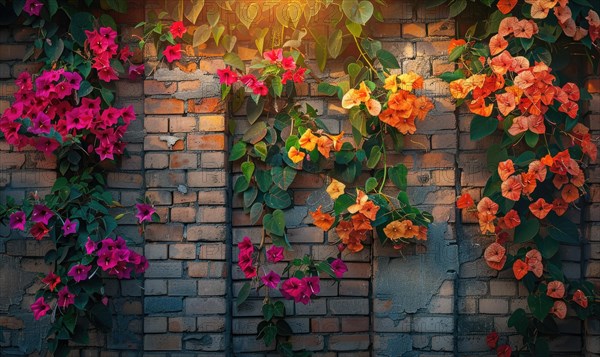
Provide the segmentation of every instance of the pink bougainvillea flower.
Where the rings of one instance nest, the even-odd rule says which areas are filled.
[[[225,68],[217,70],[217,75],[219,76],[219,80],[221,84],[231,85],[238,81],[238,77],[237,74],[228,67]]]
[[[117,265],[118,261],[116,258],[115,254],[110,250],[105,250],[103,247],[98,253],[98,258],[97,263],[99,267],[106,271],[113,268]]]
[[[24,231],[26,222],[26,216],[24,212],[22,211],[18,211],[11,214],[9,220],[9,225],[11,229]]]
[[[565,293],[565,288],[564,284],[560,281],[555,280],[548,283],[547,290],[547,294],[548,296],[553,298],[560,299],[564,297]]]
[[[290,70],[292,71],[296,69],[296,64],[293,58],[294,57],[288,56],[290,57],[285,57],[281,62],[282,68],[285,70]]]
[[[58,293],[58,306],[62,308],[65,308],[73,304],[74,304],[75,295],[70,292],[69,291],[67,286],[64,286]]]
[[[27,130],[32,133],[37,135],[42,134],[46,134],[50,133],[51,129],[51,119],[45,113],[40,111],[35,118],[32,119],[31,126]]]
[[[61,280],[60,276],[52,272],[51,271],[47,276],[42,279],[42,283],[43,283],[49,287],[50,291],[54,291],[54,290],[59,283],[60,285]]]
[[[131,64],[128,68],[128,77],[130,80],[134,80],[139,78],[143,76],[145,72],[145,68],[144,64],[135,65]]]
[[[246,86],[252,88],[257,81],[257,78],[252,74],[247,74],[240,77],[240,81]]]
[[[480,213],[487,213],[491,215],[495,215],[498,211],[499,207],[499,205],[493,201],[488,197],[484,197],[477,205],[477,211]]]
[[[340,259],[339,258],[334,260],[330,264],[333,271],[337,278],[342,278],[344,274],[344,273],[348,271],[347,265]]]
[[[296,83],[300,83],[304,82],[305,78],[305,73],[306,75],[307,68],[301,67],[294,72],[293,77],[293,82]]]
[[[156,210],[153,206],[149,204],[145,204],[137,203],[136,206],[136,210],[137,212],[135,216],[138,218],[138,222],[141,223],[146,221],[151,222],[152,220],[152,216],[156,211]]]
[[[270,61],[270,63],[274,64],[283,60],[283,51],[280,47],[279,49],[274,49],[263,53],[263,58]]]
[[[173,22],[168,31],[172,34],[173,38],[182,38],[184,34],[185,34],[187,30],[183,23],[183,21],[175,21],[177,22]]]
[[[54,213],[46,206],[45,205],[37,204],[38,205],[34,205],[33,211],[32,213],[31,220],[36,223],[43,223],[44,225],[48,225],[49,219],[53,217]]]
[[[287,299],[292,299],[299,302],[306,288],[304,281],[295,277],[292,277],[286,280],[285,280],[280,289],[282,296]]]
[[[35,143],[35,147],[38,151],[42,152],[47,156],[51,155],[54,151],[60,147],[60,144],[55,140],[50,138],[44,137],[38,137]]]
[[[39,222],[33,225],[30,230],[30,234],[38,241],[42,239],[48,234],[49,230],[43,223]]]
[[[320,292],[320,278],[317,276],[314,276],[310,277],[305,277],[302,279],[306,287],[305,294],[309,296],[316,295]]]
[[[536,249],[532,249],[526,253],[526,258],[525,262],[529,267],[529,271],[532,271],[537,278],[541,277],[543,273],[543,269],[542,258],[541,253]]]
[[[175,45],[171,45],[167,46],[163,52],[163,54],[166,58],[169,63],[173,62],[173,61],[181,59],[182,54],[181,53],[181,44],[177,44]]]
[[[268,88],[263,81],[256,81],[252,87],[251,88],[253,92],[255,95],[266,96],[268,93]]]
[[[66,236],[71,234],[75,234],[77,231],[78,225],[78,221],[76,220],[71,221],[67,218],[66,220],[65,218],[64,224],[62,228],[63,234]]]
[[[248,252],[252,253],[254,249],[254,247],[249,237],[245,236],[241,242],[237,244],[240,251],[241,252]]]
[[[587,308],[588,306],[588,299],[587,297],[583,291],[579,289],[577,289],[573,296],[573,301],[580,306],[584,308]]]
[[[69,271],[67,275],[71,277],[77,282],[79,282],[87,279],[88,278],[88,274],[91,269],[91,266],[87,266],[82,264],[77,264],[72,267]]]
[[[93,241],[89,236],[85,245],[86,254],[90,255],[96,251],[97,249],[97,243]]]
[[[556,300],[558,301],[554,301],[554,303],[551,309],[550,308],[550,313],[554,314],[557,318],[562,319],[566,318],[567,310],[567,306],[565,302],[561,300]]]
[[[267,260],[272,263],[275,263],[280,261],[284,259],[284,247],[272,246],[271,248],[266,251]]]
[[[44,4],[37,0],[26,0],[23,10],[31,16],[39,16],[42,8]]]
[[[487,346],[491,349],[495,349],[497,345],[499,338],[498,333],[494,331],[493,331],[486,336],[486,342]]]
[[[39,320],[42,317],[46,315],[49,310],[50,312],[50,307],[45,301],[44,297],[40,297],[30,306],[34,316],[35,320]]]
[[[276,273],[274,271],[270,271],[269,273],[261,277],[261,280],[265,286],[275,289],[278,285],[280,281],[280,276]]]

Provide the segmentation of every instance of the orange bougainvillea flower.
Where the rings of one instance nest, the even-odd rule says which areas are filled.
[[[513,160],[509,159],[507,160],[499,163],[498,166],[498,172],[500,177],[502,181],[505,181],[515,172]]]
[[[523,261],[521,259],[517,259],[513,264],[513,272],[517,280],[520,280],[528,273],[529,269],[528,265]]]
[[[350,237],[350,234],[353,230],[353,223],[349,221],[340,221],[335,230],[340,239],[345,243]]]
[[[485,117],[489,117],[491,114],[493,110],[494,105],[491,103],[488,105],[485,104],[485,100],[482,98],[478,98],[478,99],[468,102],[467,105],[470,111],[475,114]]]
[[[568,203],[561,198],[556,198],[552,203],[553,207],[553,211],[559,216],[561,216],[567,211],[568,207]]]
[[[578,289],[577,289],[573,296],[573,301],[579,305],[584,308],[587,308],[588,306],[588,299],[584,292],[582,290]]]
[[[413,103],[413,107],[412,114],[414,114],[418,120],[424,120],[428,113],[433,109],[434,109],[434,106],[430,99],[424,96],[423,96],[416,98]]]
[[[472,89],[472,86],[463,78],[461,78],[450,82],[449,86],[449,90],[453,98],[458,99],[460,99],[465,98]]]
[[[528,123],[528,129],[534,133],[539,134],[544,134],[546,130],[546,128],[544,122],[544,116],[540,115],[531,115],[527,117]]]
[[[368,113],[373,116],[377,116],[380,114],[381,110],[381,103],[378,101],[374,99],[370,99],[365,103]]]
[[[353,214],[361,210],[368,200],[368,196],[362,191],[357,189],[357,195],[355,203],[347,208],[348,212],[352,214]]]
[[[414,117],[409,117],[411,118],[400,118],[397,125],[394,127],[404,135],[409,134],[414,134],[416,131],[416,127],[414,121]]]
[[[344,132],[342,131],[337,135],[325,134],[332,142],[332,148],[334,151],[338,151],[341,149],[342,143],[342,139],[344,135]]]
[[[499,0],[497,4],[497,6],[501,13],[506,14],[510,13],[515,6],[517,2],[517,0]]]
[[[296,147],[292,146],[288,152],[288,156],[291,160],[295,164],[302,161],[306,155],[304,152],[299,151]]]
[[[550,167],[553,166],[554,162],[554,160],[550,154],[547,154],[539,161],[546,166]]]
[[[333,144],[332,140],[328,138],[329,137],[323,135],[318,138],[317,144],[317,148],[320,154],[325,158],[329,158],[330,152],[333,148]]]
[[[513,33],[515,25],[517,24],[519,20],[515,17],[507,17],[503,19],[502,19],[499,26],[498,33],[500,36],[505,37]]]
[[[370,98],[370,89],[366,85],[364,81],[359,84],[359,89],[351,89],[343,96],[342,101],[342,108],[349,109],[361,103],[367,102]]]
[[[489,198],[485,197],[478,203],[477,207],[477,211],[480,213],[488,213],[495,216],[498,211],[499,207],[499,205],[494,202]]]
[[[372,221],[376,220],[376,215],[380,208],[380,207],[376,205],[371,201],[367,201],[362,207],[359,211],[362,214]]]
[[[388,108],[380,113],[378,117],[379,117],[380,121],[393,127],[397,126],[399,122],[400,118],[395,110]]]
[[[394,74],[392,75],[391,75],[386,78],[385,79],[383,88],[395,94],[398,89],[397,76],[398,75]]]
[[[536,180],[542,183],[545,179],[547,174],[547,170],[544,164],[539,160],[535,160],[529,164],[528,169],[529,169],[528,173],[533,174]]]
[[[346,188],[345,184],[342,183],[334,179],[333,178],[331,183],[330,183],[326,189],[326,191],[333,200],[335,200],[340,196],[345,193],[345,188]]]
[[[506,250],[503,246],[495,242],[488,246],[484,252],[484,258],[489,267],[493,269],[498,271],[502,270],[506,262],[507,258],[505,254]]]
[[[534,249],[532,249],[526,253],[526,263],[529,267],[529,270],[533,272],[536,277],[541,277],[543,273],[543,267],[541,254],[538,250]]]
[[[408,92],[403,90],[391,95],[388,100],[388,107],[394,110],[399,112],[398,115],[402,117],[410,117],[412,112],[412,103],[416,97]]]
[[[513,58],[508,51],[505,50],[499,55],[495,57],[490,60],[490,66],[493,72],[498,75],[502,75],[506,74],[511,67],[513,63]]]
[[[487,212],[482,212],[484,213],[478,213],[477,216],[479,221],[480,229],[480,230],[482,234],[491,233],[495,233],[495,228],[494,221],[496,217],[496,216],[491,214]]]
[[[552,209],[553,205],[546,202],[543,198],[539,198],[537,201],[529,205],[529,209],[532,213],[535,216],[539,219],[544,219],[547,215]]]
[[[466,44],[466,41],[463,39],[452,39],[449,44],[448,49],[448,54],[450,54],[456,47],[461,46]]]
[[[567,176],[565,175],[556,174],[553,179],[553,185],[558,189],[559,189],[564,185],[569,182],[569,180]]]
[[[560,106],[558,110],[567,114],[569,117],[573,119],[577,117],[577,115],[579,107],[577,103],[572,101],[568,101],[570,102],[565,103]]]
[[[548,296],[553,298],[560,299],[564,297],[565,291],[565,287],[563,283],[560,281],[556,280],[549,283],[548,282],[547,290],[547,294]]]
[[[523,116],[518,116],[513,119],[512,126],[508,129],[508,133],[513,136],[516,136],[528,130],[528,122],[527,117]]]
[[[550,308],[550,313],[551,313],[560,319],[564,319],[566,317],[567,311],[567,306],[565,302],[561,300],[556,300],[558,301],[554,301],[554,303],[551,309]]]
[[[406,225],[400,223],[402,222],[396,220],[391,222],[384,228],[384,232],[386,236],[390,239],[394,240],[402,238],[404,238],[405,235]]]
[[[517,227],[521,222],[520,218],[517,211],[513,209],[511,209],[503,218],[503,224],[507,229],[511,229]]]
[[[507,116],[516,108],[516,103],[514,94],[509,92],[504,93],[495,95],[498,109],[502,115]]]
[[[502,196],[510,200],[514,201],[518,201],[521,195],[523,186],[521,182],[519,177],[514,175],[509,177],[506,181],[504,181],[501,185]]]
[[[520,38],[524,38],[528,39],[533,37],[538,31],[537,24],[531,20],[524,19],[519,21],[514,25],[513,29],[513,33],[515,37]]]
[[[524,90],[532,86],[536,81],[536,79],[533,73],[529,71],[523,71],[517,75],[514,80],[514,84],[520,88],[520,89]]]
[[[520,179],[523,186],[522,194],[528,196],[533,193],[537,186],[537,182],[533,173],[523,173],[520,175]]]
[[[313,134],[311,129],[307,129],[304,133],[299,139],[299,141],[300,147],[308,151],[310,151],[314,150],[317,144],[319,138]]]
[[[323,213],[321,210],[321,206],[319,206],[317,210],[314,212],[310,212],[310,214],[314,221],[313,224],[318,227],[322,229],[324,231],[328,231],[334,223],[335,219],[334,217],[327,213]]]
[[[410,71],[410,72],[402,74],[398,76],[399,88],[406,91],[411,91],[414,89],[419,89],[416,87],[422,86],[422,77],[412,71]],[[415,87],[414,85],[416,82],[417,86]]]
[[[425,226],[418,226],[418,233],[415,238],[418,240],[427,240],[427,238],[428,228]]]
[[[490,38],[489,44],[490,52],[491,55],[494,56],[500,53],[507,48],[508,44],[508,42],[501,36],[497,34]]]
[[[567,184],[562,188],[561,192],[561,196],[564,201],[568,203],[570,203],[576,201],[579,197],[580,196],[579,191],[575,185],[571,184]]]
[[[355,231],[362,231],[360,230],[368,231],[372,230],[372,227],[369,218],[364,215],[360,213],[359,213],[352,216],[351,220]]]
[[[464,193],[458,198],[457,203],[457,208],[462,209],[469,208],[474,206],[474,201],[472,197],[469,193]]]

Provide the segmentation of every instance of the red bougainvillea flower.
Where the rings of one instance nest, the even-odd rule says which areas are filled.
[[[580,194],[578,189],[577,188],[577,187],[572,184],[566,184],[561,191],[561,196],[563,200],[567,203],[570,203],[575,201],[579,198]]]
[[[267,260],[272,263],[275,263],[280,261],[284,259],[284,248],[282,247],[274,246],[274,244],[271,248],[266,251]]]
[[[542,258],[541,254],[538,250],[534,249],[532,249],[526,253],[526,263],[529,267],[529,271],[532,271],[537,278],[541,277],[543,273],[543,269]]]
[[[561,216],[567,211],[568,207],[568,203],[561,198],[556,198],[552,203],[553,207],[552,210],[559,216]]]
[[[513,161],[510,159],[507,160],[499,163],[498,166],[498,172],[500,177],[502,181],[506,181],[515,171]]]
[[[500,345],[502,346],[498,346],[497,351],[496,349],[497,357],[511,357],[512,353],[512,348],[508,345]]]
[[[135,217],[138,218],[138,222],[141,223],[146,221],[151,222],[152,220],[152,216],[156,211],[156,210],[152,205],[148,204],[137,203],[136,205],[136,209],[137,213],[136,213]]]
[[[169,63],[173,62],[173,61],[181,59],[182,54],[181,53],[181,44],[177,44],[175,45],[171,45],[167,46],[163,52],[163,54],[166,58]]]
[[[472,196],[468,193],[464,193],[458,198],[457,203],[457,208],[462,209],[469,208],[474,206],[474,202]]]
[[[67,275],[71,277],[77,282],[79,282],[87,279],[88,278],[88,274],[91,269],[91,266],[87,266],[82,264],[77,264],[72,267],[69,271]]]
[[[78,224],[78,220],[76,220],[70,221],[69,219],[65,219],[64,224],[62,228],[63,234],[66,236],[71,234],[75,234],[77,232]]]
[[[519,215],[517,211],[513,209],[510,210],[510,211],[506,213],[502,220],[502,225],[507,229],[511,229],[517,227],[521,222]]]
[[[567,306],[565,302],[561,300],[556,300],[558,301],[554,301],[554,303],[551,309],[550,308],[550,313],[551,313],[560,319],[564,319],[566,317],[567,311]]]
[[[168,31],[172,34],[173,38],[182,38],[184,34],[185,34],[187,30],[183,23],[183,21],[175,21],[177,22],[173,22]]]
[[[337,278],[342,278],[344,274],[344,273],[348,271],[347,265],[340,259],[339,258],[334,260],[330,264],[333,271]]]
[[[587,17],[585,17],[589,24],[589,35],[593,43],[597,40],[596,39],[600,38],[600,17],[597,12],[591,9],[590,9]]]
[[[31,227],[30,232],[30,233],[38,241],[42,239],[48,234],[49,230],[45,224],[41,223],[36,223]]]
[[[535,216],[539,219],[544,219],[547,215],[552,209],[553,205],[546,202],[543,198],[539,198],[537,201],[529,205],[529,209],[532,213]]]
[[[578,289],[577,289],[573,296],[573,301],[583,308],[587,308],[588,306],[588,299],[584,292],[582,290]]]
[[[547,294],[548,296],[553,298],[560,299],[564,297],[565,293],[565,288],[564,284],[560,281],[555,280],[548,283],[547,290]]]
[[[24,5],[23,10],[31,16],[39,16],[42,8],[44,4],[37,0],[27,0]]]
[[[52,272],[42,279],[42,283],[43,283],[49,287],[50,291],[54,291],[54,290],[59,283],[60,285],[61,280],[60,276],[56,275],[56,274]]]
[[[35,320],[39,320],[42,317],[46,315],[49,310],[50,312],[50,307],[45,301],[44,297],[40,297],[30,306],[34,316]]]
[[[497,270],[501,270],[505,263],[507,258],[505,254],[506,250],[501,244],[494,242],[488,246],[484,252],[484,258],[486,262],[491,269]]]
[[[521,280],[528,272],[529,271],[529,267],[523,260],[519,259],[518,259],[514,262],[513,267],[513,272],[517,280]]]
[[[283,58],[281,61],[281,65],[284,70],[288,70],[292,71],[296,69],[296,64],[292,56],[290,56]]]
[[[73,304],[74,304],[75,295],[70,292],[69,291],[67,286],[64,286],[58,293],[58,306],[62,308],[65,308]]]
[[[511,176],[506,180],[501,185],[502,196],[510,200],[514,201],[518,201],[521,195],[523,186],[519,177],[517,176]]]
[[[9,223],[10,229],[24,231],[26,222],[26,216],[24,212],[22,211],[18,211],[11,214],[9,219]]]
[[[517,0],[499,0],[497,4],[497,8],[499,9],[501,13],[506,14],[510,13],[515,6],[517,2]]]
[[[252,87],[251,88],[253,92],[255,95],[266,96],[268,93],[268,88],[263,81],[256,81]]]
[[[489,333],[486,338],[486,342],[487,346],[491,349],[495,349],[497,345],[499,338],[499,336],[497,332],[493,331],[494,332]]]
[[[261,277],[261,280],[265,286],[275,289],[278,285],[280,281],[280,277],[278,274],[271,270],[269,273]]]

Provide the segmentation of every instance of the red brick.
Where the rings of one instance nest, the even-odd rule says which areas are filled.
[[[174,259],[196,259],[196,244],[173,244],[169,246],[169,258]]]
[[[187,145],[188,150],[225,150],[225,134],[193,134],[188,136]]]
[[[381,38],[385,37],[389,38],[396,37],[401,37],[401,24],[397,23],[384,23],[374,22],[373,25],[372,35],[376,38]]]
[[[202,82],[197,80],[193,80],[191,81],[182,81],[177,83],[177,88],[178,92],[191,91],[195,91],[199,90],[202,86]]]
[[[158,351],[175,350],[179,351],[182,347],[182,334],[146,334],[144,337],[144,349],[150,351]]]
[[[150,169],[162,169],[168,167],[168,164],[169,158],[167,154],[159,153],[149,153],[145,155],[145,168]]]
[[[175,242],[183,240],[183,224],[151,224],[146,227],[145,232],[145,237],[146,241],[161,241],[168,242],[172,241]]]
[[[31,63],[28,62],[24,63],[15,63],[12,67],[12,76],[13,78],[17,78],[22,72],[27,72],[31,74],[39,72],[39,71],[43,65],[43,63]]]
[[[181,100],[171,98],[159,99],[151,98],[147,98],[144,102],[144,110],[145,114],[183,114],[184,110],[184,102]]]
[[[144,119],[144,126],[145,130],[149,133],[164,133],[168,132],[169,124],[169,117],[162,117],[146,116]]]
[[[204,116],[200,116],[199,121],[199,131],[209,131],[214,132],[225,131],[225,117],[221,115],[206,115]]]
[[[2,153],[0,163],[0,169],[4,170],[13,169],[17,169],[21,168],[25,161],[25,154],[21,153]]]
[[[15,330],[22,329],[24,325],[23,321],[22,320],[15,317],[9,316],[0,316],[0,326],[9,329]]]
[[[223,113],[225,110],[225,103],[218,98],[205,98],[201,99],[194,99],[188,100],[188,110],[187,108],[188,113],[204,113],[208,114]]]
[[[144,94],[149,95],[153,95],[172,94],[176,92],[177,87],[176,83],[172,82],[164,82],[153,80],[144,80]]]
[[[339,318],[328,318],[323,317],[319,318],[314,318],[310,320],[311,326],[311,332],[316,333],[325,333],[338,332],[340,331],[339,322]]]
[[[402,37],[407,38],[416,38],[425,37],[426,35],[426,25],[423,23],[404,23],[406,24],[402,24]]]
[[[354,351],[367,349],[370,344],[370,339],[369,335],[340,335],[330,336],[329,341],[329,349],[335,351]]]
[[[170,155],[170,163],[169,167],[172,169],[194,169],[198,167],[197,158],[197,154],[193,154],[181,152],[177,152],[179,153],[174,153]]]
[[[172,207],[171,210],[171,221],[176,222],[191,223],[196,221],[196,208],[192,207]]]
[[[428,36],[449,36],[451,37],[455,35],[455,23],[453,19],[449,19],[447,20],[441,21],[427,24]]]
[[[173,133],[177,133],[181,132],[184,133],[191,132],[196,130],[196,121],[197,121],[195,117],[171,117],[169,121],[169,131]]]
[[[187,183],[191,187],[202,187],[206,188],[217,187],[226,187],[226,175],[224,171],[192,171],[188,173]]]
[[[226,207],[216,207],[204,206],[200,208],[200,223],[221,223],[226,222],[227,216]]]
[[[193,278],[199,278],[208,277],[209,273],[209,263],[207,262],[191,262],[189,263],[188,264],[188,275]]]
[[[19,60],[23,59],[26,53],[27,49],[27,45],[23,44],[0,44],[0,61],[13,60]]]
[[[343,317],[341,321],[342,323],[342,332],[365,332],[369,331],[370,327],[370,317]]]

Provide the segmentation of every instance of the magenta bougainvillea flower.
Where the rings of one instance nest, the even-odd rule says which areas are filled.
[[[271,248],[266,251],[267,259],[270,262],[275,263],[280,261],[284,259],[284,247],[272,246]]]
[[[26,217],[24,212],[22,211],[18,211],[11,214],[9,220],[9,225],[11,229],[24,231],[26,222]]]
[[[46,206],[37,204],[39,205],[34,205],[33,212],[31,218],[33,222],[37,223],[41,223],[45,225],[48,225],[49,219],[53,217],[54,213]]]
[[[221,84],[225,84],[229,86],[233,84],[238,81],[238,77],[237,74],[228,67],[225,68],[216,70],[219,77],[219,80]]]
[[[295,277],[291,277],[284,282],[281,287],[280,291],[285,299],[292,299],[299,302],[306,289],[306,285],[304,281]]]
[[[275,49],[274,49],[263,53],[263,58],[270,61],[273,65],[274,63],[282,61],[283,57],[283,50],[281,48]]]
[[[91,266],[87,266],[82,264],[77,264],[72,267],[69,271],[67,275],[71,277],[77,282],[79,282],[87,279],[88,278],[88,274],[91,269]]]
[[[75,303],[74,302],[75,295],[70,292],[69,291],[67,286],[64,286],[58,293],[58,306],[62,308],[65,308]]]
[[[45,316],[50,309],[50,306],[45,302],[44,297],[40,297],[30,306],[32,311],[34,315],[35,320],[39,320],[41,317]]]
[[[140,78],[144,73],[145,69],[144,64],[135,65],[131,64],[128,69],[128,77],[130,80],[134,80]]]
[[[44,4],[37,0],[27,0],[24,5],[23,10],[31,16],[39,16],[42,8]]]
[[[97,249],[97,243],[90,239],[92,238],[88,237],[88,239],[85,245],[86,253],[86,254],[90,255],[96,251]]]
[[[117,265],[118,261],[115,257],[113,253],[113,251],[101,249],[98,253],[98,259],[97,263],[99,267],[100,267],[105,271],[106,271],[113,268]]]
[[[314,276],[310,277],[304,277],[303,280],[306,286],[306,294],[309,296],[318,294],[320,291],[320,278],[317,276]]]
[[[139,223],[141,223],[145,221],[149,221],[149,223],[152,219],[152,215],[156,212],[155,208],[148,204],[138,204],[140,203],[136,204],[136,208],[137,212],[135,216],[138,218]]]
[[[166,58],[169,63],[173,62],[173,61],[181,59],[181,44],[175,44],[177,45],[173,45],[167,46],[163,52],[163,54]]]
[[[342,278],[344,274],[344,273],[348,271],[348,269],[345,263],[340,259],[335,259],[335,260],[331,262],[331,267],[335,274],[337,278]]]
[[[261,281],[262,281],[264,285],[270,288],[276,288],[280,281],[280,276],[276,273],[274,271],[270,271],[269,273],[261,277]]]
[[[64,224],[62,228],[64,235],[67,236],[71,234],[75,234],[77,231],[78,225],[78,221],[76,220],[71,221],[67,218],[66,220],[65,218]]]
[[[43,279],[42,278],[42,283],[46,284],[49,287],[50,291],[54,291],[54,290],[59,283],[60,285],[61,280],[60,276],[56,275],[55,273],[51,272]]]

